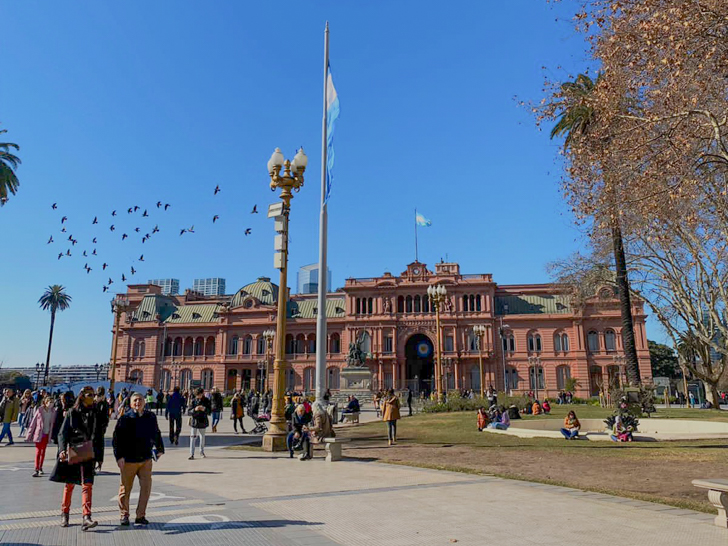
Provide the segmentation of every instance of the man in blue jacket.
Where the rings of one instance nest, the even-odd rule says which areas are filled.
[[[165,413],[166,418],[169,420],[169,435],[170,443],[178,445],[180,432],[182,423],[182,417],[184,410],[184,399],[180,393],[180,388],[176,385],[173,390],[173,394],[169,397]]]
[[[129,499],[134,480],[138,475],[140,487],[139,499],[136,512],[135,524],[148,525],[149,523],[145,516],[152,485],[152,460],[158,459],[164,452],[164,447],[156,416],[150,411],[145,411],[145,402],[143,396],[138,393],[133,393],[130,400],[131,409],[118,420],[114,431],[112,443],[114,455],[120,470],[119,507],[122,526],[129,526]]]

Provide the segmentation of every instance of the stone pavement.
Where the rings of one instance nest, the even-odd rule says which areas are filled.
[[[232,433],[230,419],[223,419],[219,434],[210,434],[206,459],[188,460],[188,439],[183,435],[179,447],[172,446],[155,466],[153,493],[148,511],[150,527],[119,528],[116,501],[118,474],[108,449],[106,471],[97,477],[94,489],[94,515],[100,526],[86,533],[80,531],[80,494],[76,491],[70,529],[58,527],[61,486],[42,478],[31,478],[33,448],[31,444],[0,447],[0,544],[87,545],[104,544],[215,545],[219,544],[264,545],[443,545],[455,543],[470,545],[610,545],[616,543],[665,546],[693,543],[703,546],[724,545],[728,539],[728,531],[712,525],[712,515],[577,490],[498,478],[349,460],[326,464],[320,450],[313,461],[290,460],[286,454],[267,454],[259,451],[223,449],[228,445],[258,440]],[[50,447],[45,476],[51,471],[55,449]]]

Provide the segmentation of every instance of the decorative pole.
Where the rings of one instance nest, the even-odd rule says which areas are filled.
[[[436,342],[437,348],[436,352],[435,383],[436,383],[435,390],[440,401],[445,401],[445,392],[443,383],[442,362],[442,350],[440,320],[440,307],[446,296],[447,292],[445,286],[440,284],[428,286],[427,293],[435,309],[436,315]]]
[[[115,315],[115,330],[113,338],[112,359],[110,374],[110,380],[109,391],[114,391],[115,383],[117,356],[118,342],[119,328],[121,316],[129,307],[129,300],[123,295],[117,295],[111,302],[112,311]]]
[[[480,387],[480,395],[483,399],[485,395],[484,388],[484,375],[483,360],[482,347],[485,333],[486,329],[484,325],[476,325],[473,327],[473,331],[477,337],[478,341],[479,359]]]

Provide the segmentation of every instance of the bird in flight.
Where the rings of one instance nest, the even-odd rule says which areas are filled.
[[[75,246],[77,244],[77,240],[74,239],[71,241],[73,246]]]
[[[152,231],[152,234],[156,233],[160,231],[157,224],[156,226],[155,224],[155,226]]]
[[[103,292],[109,291],[108,290],[108,286],[103,286]]]
[[[98,224],[97,216],[96,218],[95,216],[92,222],[92,225]]]
[[[113,284],[113,281],[110,277],[107,284],[109,285]]]
[[[51,235],[47,243],[48,244],[49,244],[53,242],[54,242],[53,238]]]
[[[93,244],[97,244],[97,239],[95,236],[92,241]]]
[[[64,228],[66,227],[62,228],[61,232],[64,233],[66,233],[66,228]]]
[[[131,269],[131,273],[133,276],[136,272],[136,271],[133,267],[132,265]]]
[[[68,218],[66,217],[68,216],[63,216],[61,220],[62,225],[64,222],[65,224],[65,220],[66,222]]]
[[[122,233],[122,241],[126,239],[128,236],[128,235],[124,233],[123,235]]]
[[[127,212],[129,213],[127,214],[131,214],[133,212],[133,208],[130,207]]]
[[[253,210],[252,208],[251,214],[257,214],[258,212],[257,207],[257,203],[255,206],[254,204]]]
[[[187,230],[185,229],[181,229],[180,232],[180,236],[184,234]]]
[[[85,249],[82,254],[84,257],[87,257],[87,252]]]
[[[103,263],[102,268],[102,270],[105,270],[108,266],[108,264],[107,263]]]
[[[113,210],[111,216],[112,214],[112,217],[117,215],[116,210]]]
[[[143,236],[141,242],[144,243],[145,243],[148,237],[149,236],[144,235],[146,236]]]
[[[52,209],[55,210],[57,209],[57,203],[53,203],[52,205]]]
[[[66,252],[66,256],[70,256],[69,257],[73,255],[71,253],[69,248]]]
[[[194,225],[192,225],[187,231],[190,233],[195,233],[194,229]]]
[[[69,235],[68,240],[70,241],[74,240],[73,239],[72,235]]]
[[[122,274],[121,277],[122,282],[125,282],[126,280],[126,278],[124,274]]]
[[[93,249],[92,255],[96,256],[97,254],[96,249]]]
[[[214,192],[214,195],[216,195],[221,191],[219,185],[216,185]]]
[[[212,220],[214,224],[219,218],[219,215],[214,215]]]
[[[142,215],[142,217],[148,217],[148,213],[146,209],[145,209]]]
[[[140,232],[140,228],[138,227],[136,227],[135,230],[135,232],[139,233]]]
[[[247,228],[244,233],[246,236],[251,234],[252,232],[251,228]]]
[[[164,205],[164,210],[166,211],[171,205],[168,203]]]
[[[58,254],[58,260],[59,260],[63,257],[63,253],[62,252]]]
[[[139,259],[139,261],[143,262],[144,260],[144,255],[142,254]]]
[[[137,211],[141,208],[138,206],[134,206],[133,209],[135,213]]]
[[[159,208],[162,206],[162,202],[160,201],[159,200],[156,204],[156,207]]]
[[[114,232],[113,231],[115,230],[115,226],[113,225],[110,226],[110,231]]]

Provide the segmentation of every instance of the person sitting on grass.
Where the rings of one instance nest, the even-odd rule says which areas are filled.
[[[580,427],[580,423],[574,411],[572,409],[564,419],[564,426],[561,430],[562,435],[568,440],[577,438],[579,433]]]
[[[545,414],[549,414],[551,409],[551,408],[547,398],[545,400],[542,406],[543,412]]]
[[[632,442],[633,440],[632,431],[633,433],[633,427],[629,426],[625,426],[621,418],[618,414],[615,418],[611,439],[616,442]]]
[[[489,420],[488,415],[484,407],[482,405],[477,412],[477,421],[478,431],[482,433],[482,430],[488,426]]]
[[[529,403],[527,403],[524,407],[522,413],[526,415],[530,415],[532,412],[532,405]]]
[[[538,400],[535,400],[532,406],[532,414],[535,415],[541,415],[543,412],[542,407]]]
[[[490,424],[489,427],[494,429],[503,430],[507,430],[510,425],[510,420],[509,415],[505,408],[501,406],[495,410],[495,417]]]

